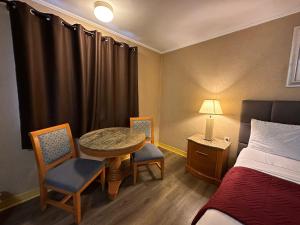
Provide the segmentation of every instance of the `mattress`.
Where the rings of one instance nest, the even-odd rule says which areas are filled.
[[[242,150],[234,166],[239,166],[246,167],[272,175],[295,183],[300,184],[300,161],[295,160],[276,155],[275,155],[251,148],[248,147]],[[228,215],[214,209],[208,209],[198,222],[197,225],[220,225],[218,224],[227,225],[240,225],[242,224]]]

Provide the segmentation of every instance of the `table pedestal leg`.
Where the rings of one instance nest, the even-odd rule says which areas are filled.
[[[121,158],[119,157],[116,157],[108,159],[109,164],[108,183],[108,195],[111,200],[115,199],[116,195],[117,196],[119,189],[119,187],[122,181],[122,173],[120,168],[121,166]]]

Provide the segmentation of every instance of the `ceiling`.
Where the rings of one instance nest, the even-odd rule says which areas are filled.
[[[42,3],[44,2],[49,3],[48,6],[55,6],[88,20],[96,23],[110,30],[138,43],[162,53],[170,51],[197,43],[239,30],[300,11],[300,0],[104,0],[112,5],[114,12],[114,20],[109,23],[103,23],[97,20],[93,14],[94,2],[97,0],[33,0]]]

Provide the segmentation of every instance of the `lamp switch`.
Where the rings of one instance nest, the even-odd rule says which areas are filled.
[[[229,142],[230,142],[230,137],[224,137],[224,141]]]

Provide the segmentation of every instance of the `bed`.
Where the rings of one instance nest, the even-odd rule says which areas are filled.
[[[287,185],[292,185],[295,191],[293,203],[293,208],[288,207],[289,201],[287,205],[290,215],[297,215],[300,211],[300,196],[298,195],[300,192],[300,161],[294,157],[288,157],[276,154],[267,151],[263,151],[253,144],[249,144],[249,141],[251,129],[251,120],[255,119],[257,120],[283,124],[289,124],[300,125],[300,101],[263,101],[245,100],[242,105],[241,122],[238,149],[238,157],[233,169],[242,168],[246,168],[250,171],[258,171],[255,173],[261,173],[276,180],[287,182]],[[225,213],[225,211],[210,206],[203,210],[204,206],[198,213],[193,222],[193,224],[202,225],[236,225],[245,224],[238,219]],[[255,222],[248,224],[268,224],[268,222],[260,220],[247,220]],[[227,174],[224,179],[227,181],[231,179],[232,174]],[[276,223],[280,224],[280,214]],[[231,205],[235,204],[235,200],[232,200]],[[262,190],[260,194],[267,195]],[[243,178],[243,180],[247,181],[247,177]],[[260,183],[256,185],[253,185],[259,187]],[[280,191],[275,194],[280,195]],[[300,145],[298,150],[295,151],[300,151]],[[284,142],[280,144],[284,146]],[[249,194],[251,194],[251,190],[249,190]],[[287,187],[283,192],[286,192]]]

